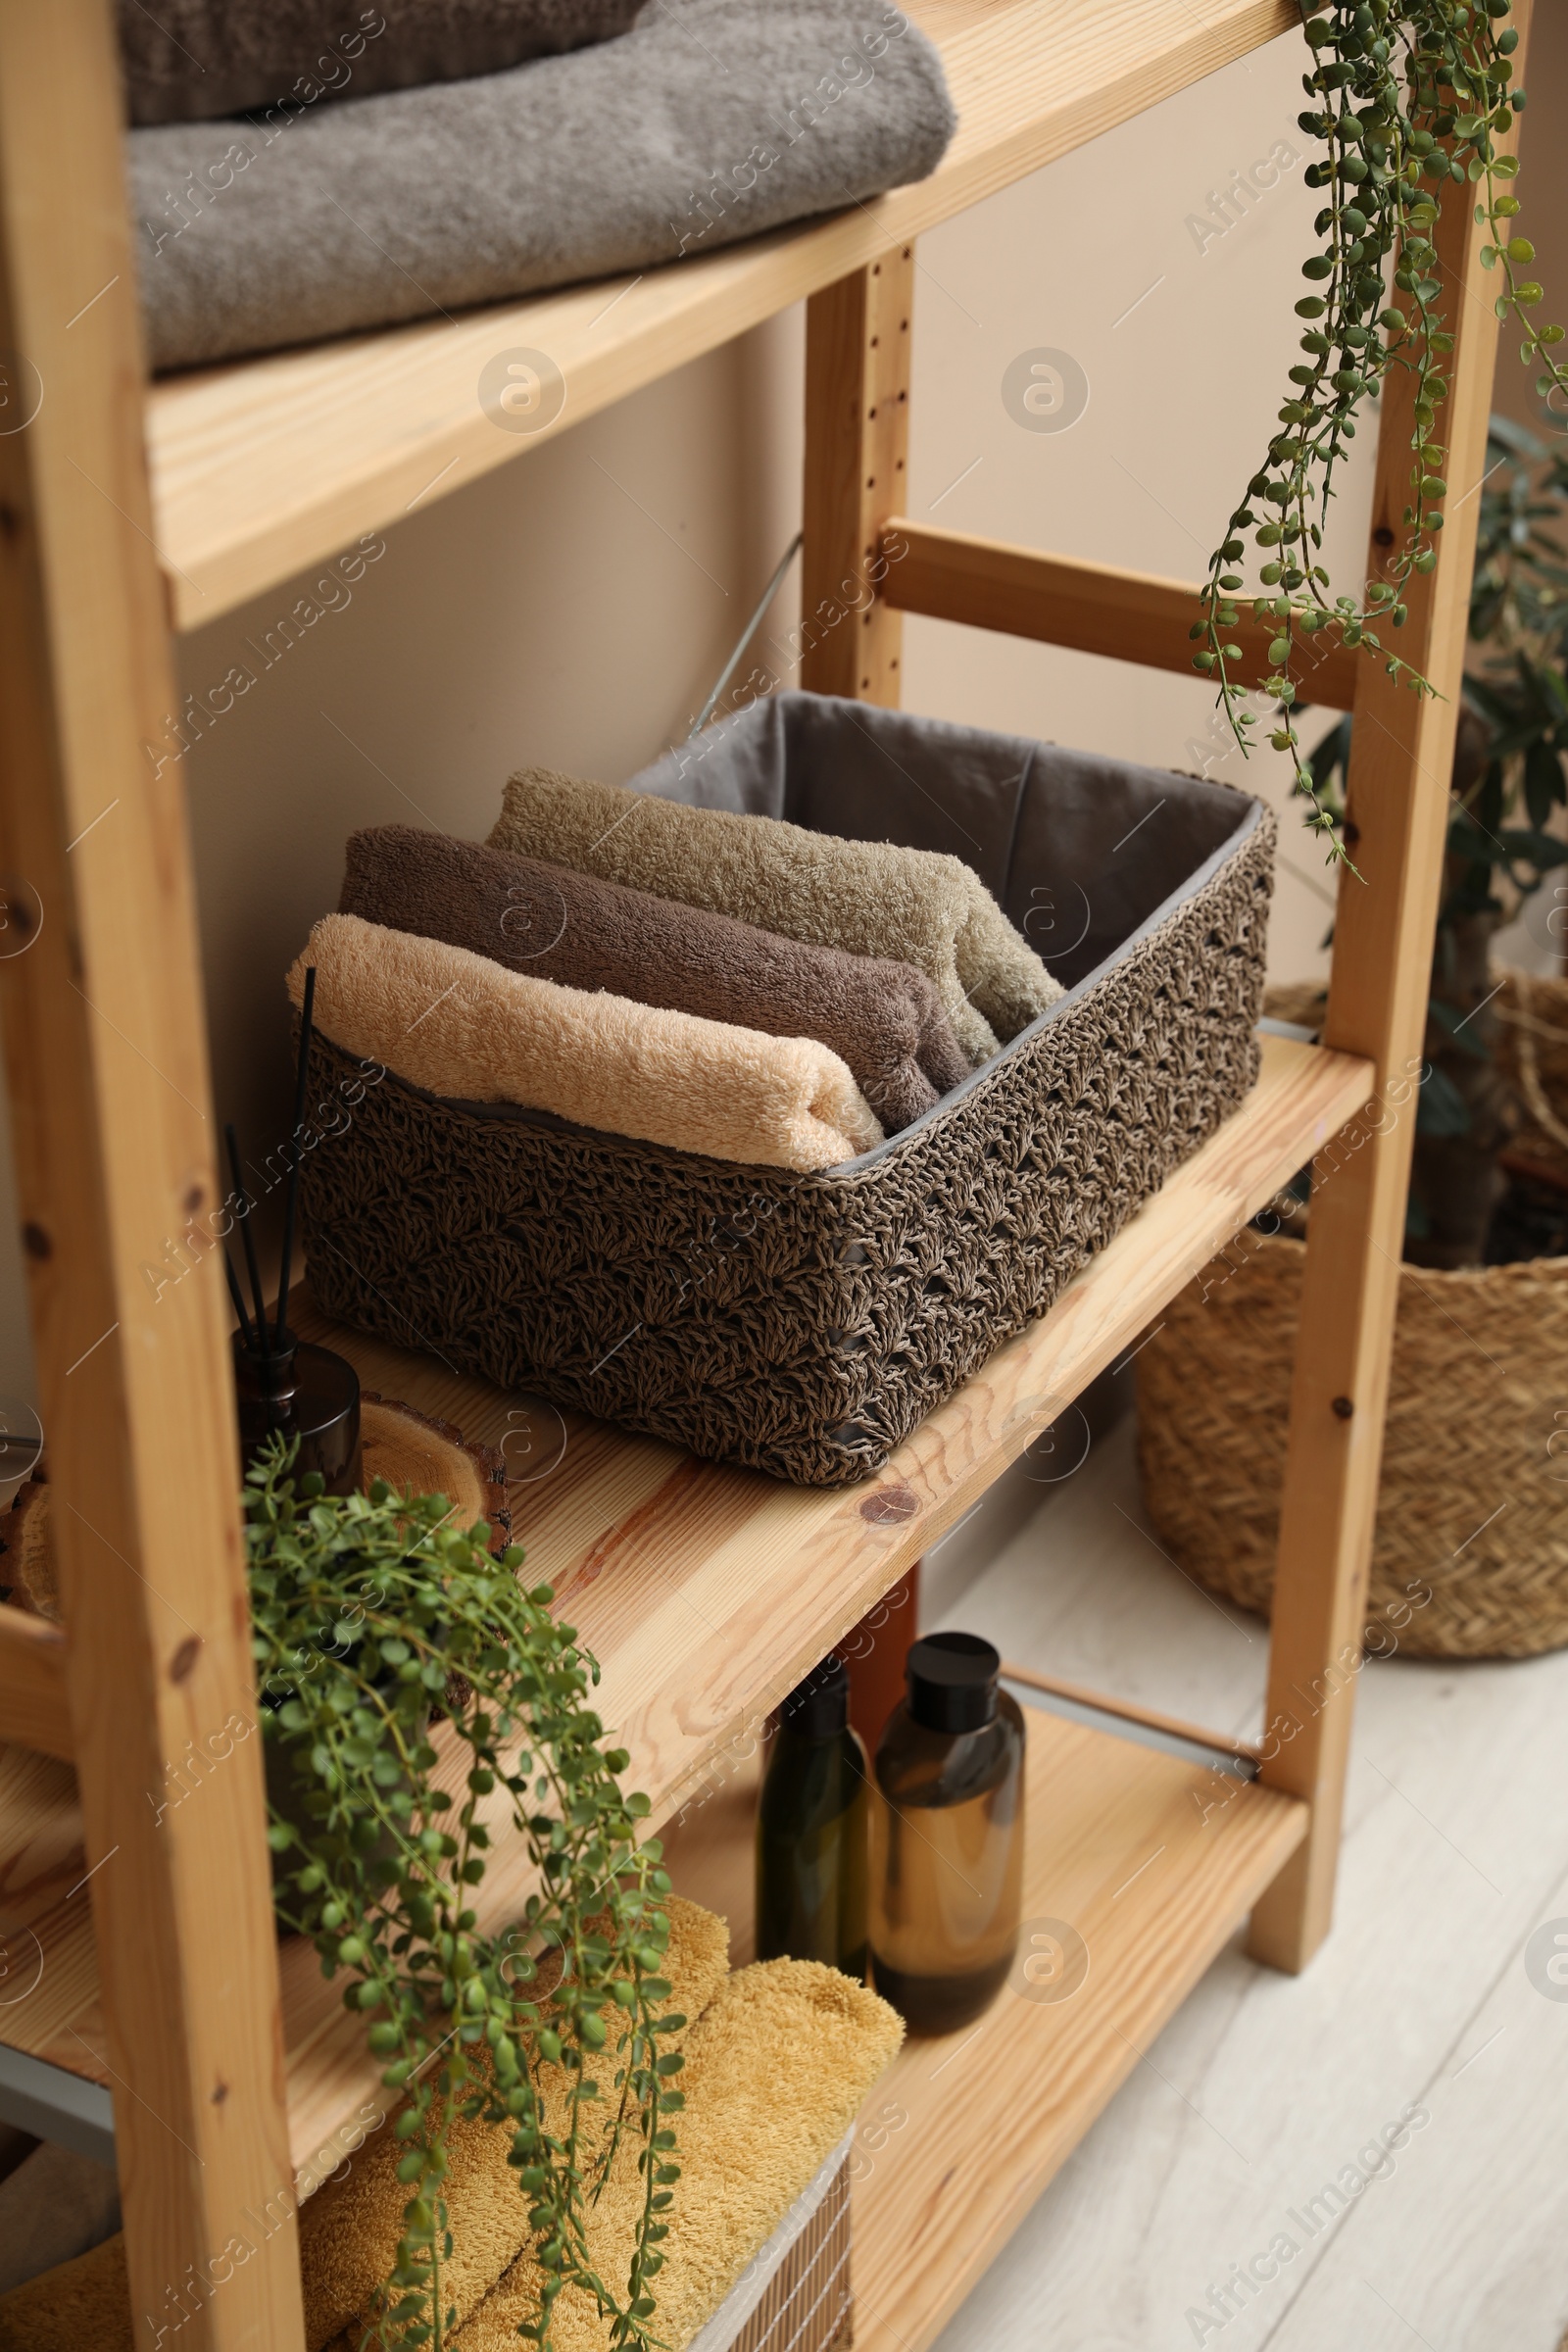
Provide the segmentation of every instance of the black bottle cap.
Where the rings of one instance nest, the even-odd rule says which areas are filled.
[[[913,1720],[928,1729],[954,1734],[975,1731],[990,1723],[997,1713],[1000,1653],[988,1641],[964,1633],[949,1632],[921,1638],[909,1649],[906,1662],[907,1705]]]
[[[780,1720],[793,1733],[806,1739],[826,1740],[841,1736],[849,1722],[850,1680],[845,1662],[831,1652],[781,1703]]]

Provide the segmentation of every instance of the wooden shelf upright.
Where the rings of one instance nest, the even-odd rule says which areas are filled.
[[[0,2007],[0,2097],[111,2099],[138,2346],[153,2352],[177,2310],[189,2352],[299,2352],[304,2339],[293,2205],[335,2166],[376,2075],[307,1949],[274,1940],[250,1662],[223,1291],[203,1222],[220,1196],[180,765],[156,757],[175,702],[170,638],[519,453],[475,408],[477,361],[504,343],[551,349],[569,383],[559,430],[803,297],[808,299],[807,603],[863,576],[883,591],[808,657],[808,686],[895,704],[905,610],[1186,668],[1193,587],[930,529],[904,515],[914,242],[922,230],[1299,23],[1294,0],[909,0],[944,52],[962,125],[939,172],[873,204],[628,283],[609,312],[604,284],[147,385],[141,359],[110,0],[0,1],[0,1004],[67,1630],[0,1609],[0,1938],[38,1959],[27,1996]],[[565,1420],[373,1341],[334,1335],[375,1384],[508,1448],[531,1571],[552,1580],[605,1667],[605,1708],[661,1821],[723,1815],[730,1773],[766,1708],[873,1604],[1304,1160],[1323,1153],[1297,1357],[1265,1741],[1207,1765],[1042,1717],[1031,1767],[1045,1796],[1027,1883],[1040,1915],[1076,1918],[1094,1951],[1083,1992],[1033,2015],[1026,2081],[986,2067],[988,2026],[960,2069],[920,2050],[893,2084],[906,2118],[857,2189],[859,2340],[873,2352],[923,2347],[1235,1926],[1250,1914],[1255,1954],[1297,1970],[1329,1929],[1413,1123],[1397,1086],[1419,1055],[1473,555],[1458,500],[1433,574],[1414,588],[1402,649],[1446,698],[1422,704],[1341,654],[1321,662],[1311,696],[1358,713],[1349,801],[1362,882],[1342,883],[1325,1045],[1269,1038],[1255,1094],[1060,1298],[918,1431],[868,1489],[787,1490],[598,1425]],[[1480,478],[1496,326],[1482,290],[1470,191],[1456,188],[1440,229],[1455,350],[1444,438],[1456,484]],[[1370,567],[1375,573],[1408,498],[1408,395],[1396,377],[1385,398]],[[189,1802],[160,1803],[172,1771],[223,1737],[228,1750]],[[503,1912],[518,1881],[503,1851],[485,1898]],[[181,1250],[191,1270],[175,1284],[149,1277]]]

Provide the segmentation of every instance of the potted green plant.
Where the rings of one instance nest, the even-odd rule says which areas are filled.
[[[648,1799],[620,1790],[626,1752],[609,1748],[588,1697],[599,1669],[551,1613],[552,1591],[520,1581],[521,1550],[490,1556],[487,1526],[456,1527],[444,1495],[399,1495],[378,1480],[368,1494],[325,1495],[319,1476],[293,1477],[292,1449],[277,1440],[248,1473],[244,1497],[255,1655],[266,1740],[287,1758],[287,1804],[271,1813],[280,1919],[312,1937],[328,1977],[340,1973],[398,2109],[405,2231],[368,2340],[438,2352],[453,2325],[441,2281],[452,2248],[443,2192],[448,2135],[457,2120],[481,2118],[508,2133],[543,2287],[533,2337],[548,2345],[555,2297],[570,2283],[594,2296],[616,2347],[648,2345],[672,2188],[680,2054],[660,2044],[686,2022],[665,2013],[666,1878],[658,1841],[638,1838]],[[610,2282],[593,2267],[583,2219],[619,2144],[638,2139],[642,2202],[628,2278]],[[493,1839],[522,1838],[539,1880],[520,1920],[487,1921],[480,1906]]]
[[[1547,445],[1497,422],[1483,509],[1472,632],[1481,653],[1459,727],[1444,898],[1438,930],[1368,1613],[1371,1643],[1426,1654],[1525,1654],[1568,1642],[1568,1517],[1562,1495],[1568,1421],[1556,1399],[1568,1316],[1568,985],[1492,970],[1494,935],[1568,857],[1552,825],[1565,801],[1561,755],[1568,742],[1564,553],[1552,531],[1568,496],[1568,465]],[[1348,723],[1308,751],[1298,725],[1297,661],[1303,642],[1328,629],[1423,694],[1432,691],[1396,651],[1410,582],[1433,568],[1448,489],[1440,426],[1451,345],[1435,234],[1443,189],[1473,191],[1499,318],[1517,323],[1544,401],[1568,393],[1559,326],[1535,323],[1542,301],[1505,138],[1526,100],[1512,85],[1518,39],[1511,0],[1302,0],[1310,62],[1301,128],[1322,146],[1306,176],[1326,197],[1297,312],[1304,324],[1275,436],[1211,563],[1195,666],[1211,678],[1244,749],[1253,724],[1235,672],[1242,603],[1271,625],[1273,731],[1330,857],[1350,865],[1342,800]],[[1250,1607],[1270,1604],[1299,1279],[1299,1184],[1180,1297],[1139,1356],[1140,1447],[1146,1502],[1167,1547],[1187,1572]],[[1322,560],[1325,510],[1365,403],[1395,366],[1414,376],[1411,488],[1400,537],[1364,592],[1336,595]],[[1311,990],[1274,1008],[1312,1018]],[[1244,573],[1250,531],[1259,559],[1252,582]]]
[[[1497,931],[1517,918],[1568,859],[1568,841],[1547,829],[1568,799],[1562,760],[1568,746],[1568,552],[1556,534],[1568,521],[1568,456],[1500,416],[1492,420],[1470,615],[1470,639],[1482,662],[1468,674],[1453,772],[1444,892],[1438,918],[1405,1250],[1411,1263],[1451,1268],[1568,1250],[1568,1199],[1554,1199],[1539,1153],[1512,1149],[1527,1124],[1565,1147],[1568,1137],[1541,1087],[1535,1037],[1541,1022],[1528,979],[1495,971],[1492,950]],[[1309,760],[1319,798],[1343,825],[1343,789],[1353,730],[1347,715],[1325,737]]]
[[[1568,863],[1568,844],[1548,828],[1568,800],[1561,758],[1568,747],[1568,560],[1557,532],[1568,519],[1568,459],[1520,427],[1494,420],[1470,623],[1476,652],[1454,763],[1446,876],[1436,938],[1369,1611],[1373,1642],[1427,1654],[1525,1654],[1568,1642],[1568,1520],[1563,1484],[1568,1423],[1560,1404],[1560,1368],[1568,1339],[1568,981],[1495,969],[1492,941]],[[1266,1609],[1271,1590],[1293,1334],[1300,1288],[1299,1214],[1279,1203],[1180,1298],[1139,1359],[1140,1448],[1146,1503],[1165,1544],[1187,1573],[1246,1605]],[[1322,740],[1310,762],[1319,805],[1340,822],[1351,722],[1344,719]],[[1311,1026],[1321,1018],[1323,992],[1311,986],[1272,992],[1269,1009]],[[1477,1410],[1480,1383],[1494,1409]]]

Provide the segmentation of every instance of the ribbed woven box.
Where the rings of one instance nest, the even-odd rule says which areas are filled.
[[[687,2352],[850,2352],[853,2339],[851,2156],[852,2134],[828,2160],[722,2305],[687,2347]]]
[[[1002,1344],[1049,1307],[1066,1284],[1253,1085],[1275,823],[1258,801],[1190,778],[831,699],[789,694],[758,706],[632,781],[666,798],[781,816],[820,831],[958,853],[976,869],[1068,991],[1062,1000],[911,1127],[844,1166],[814,1175],[734,1165],[592,1132],[536,1111],[439,1101],[390,1075],[364,1090],[348,1125],[306,1158],[301,1200],[312,1287],[328,1314],[526,1393],[808,1486],[860,1480]],[[360,1065],[323,1039],[321,1062],[352,1084]]]

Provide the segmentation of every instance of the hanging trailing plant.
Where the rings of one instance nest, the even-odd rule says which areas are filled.
[[[525,2333],[547,2346],[556,2297],[569,2283],[593,2296],[617,2347],[647,2346],[673,2181],[679,2054],[659,2044],[686,2022],[664,2011],[671,1987],[660,1972],[668,1935],[659,1842],[637,1840],[648,1799],[619,1789],[627,1754],[603,1748],[603,1726],[586,1699],[599,1668],[550,1613],[551,1590],[519,1582],[520,1549],[490,1558],[487,1528],[456,1529],[444,1496],[402,1497],[378,1480],[368,1495],[324,1496],[318,1476],[291,1477],[292,1450],[280,1439],[247,1474],[245,1501],[254,1648],[263,1702],[280,1915],[313,1938],[327,1975],[347,1974],[346,2006],[364,2016],[384,2083],[404,2102],[393,2129],[407,2146],[398,2171],[410,2193],[399,2255],[366,2344],[440,2349],[456,2320],[442,2289],[452,2243],[442,2186],[452,2124],[478,2117],[508,2131],[542,2279],[541,2313]],[[630,2272],[618,2292],[591,2260],[584,2218],[620,2145],[637,2138],[642,2198]],[[522,1838],[540,1877],[520,1923],[492,1936],[473,1907],[494,1835]],[[446,1715],[439,1749],[430,1726],[433,1709]],[[456,1796],[438,1785],[443,1749]]]
[[[1325,148],[1305,177],[1329,197],[1315,223],[1323,248],[1302,266],[1311,289],[1295,307],[1305,325],[1277,433],[1210,564],[1195,666],[1217,681],[1223,710],[1245,752],[1256,723],[1233,671],[1244,656],[1234,637],[1249,591],[1242,564],[1249,531],[1263,557],[1251,612],[1273,629],[1263,691],[1281,707],[1269,741],[1293,760],[1296,787],[1312,806],[1307,821],[1347,862],[1334,812],[1321,799],[1295,721],[1296,685],[1290,673],[1300,640],[1331,628],[1348,647],[1363,647],[1419,694],[1434,690],[1394,649],[1411,580],[1433,570],[1447,490],[1446,451],[1437,435],[1454,339],[1445,318],[1435,235],[1441,191],[1452,181],[1478,190],[1477,218],[1489,230],[1481,261],[1497,277],[1496,315],[1523,327],[1523,363],[1540,367],[1539,392],[1568,392],[1568,373],[1554,355],[1565,329],[1534,322],[1544,290],[1528,273],[1535,248],[1517,230],[1516,162],[1500,145],[1526,99],[1511,87],[1518,37],[1510,0],[1302,0],[1305,34],[1314,56],[1300,126]],[[1364,595],[1337,594],[1321,559],[1326,512],[1363,407],[1393,366],[1414,375],[1411,486],[1401,541]]]
[[[1505,976],[1493,962],[1494,940],[1568,863],[1568,842],[1551,826],[1568,802],[1568,552],[1557,533],[1568,518],[1568,454],[1502,417],[1493,417],[1482,493],[1468,634],[1482,658],[1466,675],[1451,775],[1443,894],[1438,910],[1405,1246],[1412,1261],[1447,1268],[1491,1261],[1533,1226],[1554,1231],[1561,1218],[1511,1155],[1515,1134],[1527,1114],[1550,1134],[1559,1124],[1535,1080],[1533,1053],[1519,1062],[1526,1095],[1522,1102],[1507,1074],[1504,1031],[1529,1029],[1531,1016],[1499,1001]],[[1347,714],[1323,737],[1310,758],[1322,801],[1342,821],[1354,727]]]

